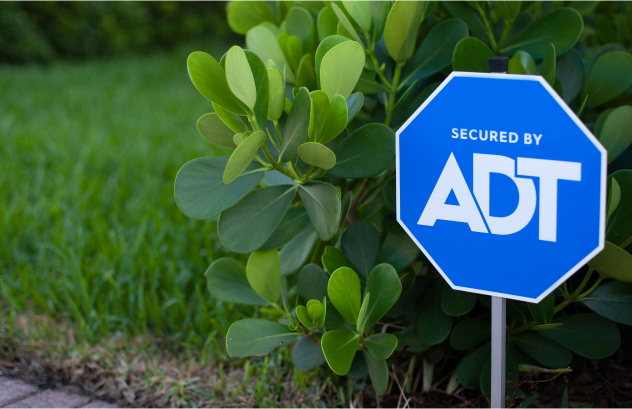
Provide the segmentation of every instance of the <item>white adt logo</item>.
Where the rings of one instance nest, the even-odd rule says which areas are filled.
[[[557,190],[558,180],[581,181],[581,163],[517,157],[517,173],[515,160],[505,156],[473,153],[473,198],[453,153],[452,152],[418,221],[418,225],[434,226],[436,219],[467,223],[472,232],[489,233],[475,202],[474,196],[492,234],[501,235],[509,235],[520,231],[529,224],[535,212],[537,196],[533,179],[516,177],[518,176],[539,177],[539,240],[555,242],[557,238]],[[519,201],[514,213],[505,217],[490,216],[490,173],[498,173],[508,176],[517,186],[519,194]],[[458,206],[445,203],[452,190],[458,201]]]

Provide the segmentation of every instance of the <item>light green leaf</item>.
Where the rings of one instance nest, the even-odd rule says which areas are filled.
[[[366,1],[353,1],[343,0],[342,3],[345,8],[347,12],[363,32],[368,32],[371,27],[371,4]]]
[[[528,307],[534,319],[541,325],[550,323],[553,317],[554,313],[554,303],[555,297],[553,293],[551,293],[541,301],[537,304],[533,303],[528,303]]]
[[[603,276],[627,282],[632,282],[632,255],[625,250],[607,241],[606,240],[604,250],[592,259],[588,264]]]
[[[317,142],[320,141],[321,136],[325,131],[331,116],[331,111],[329,98],[325,92],[320,90],[310,93],[312,101],[310,117],[309,140],[313,142]]]
[[[461,40],[455,47],[452,62],[452,67],[454,71],[483,72],[489,72],[488,58],[495,56],[492,51],[486,44],[476,37],[468,37]]]
[[[341,95],[346,100],[351,94],[362,72],[365,61],[365,54],[361,45],[356,42],[348,41],[339,44],[330,49],[323,58],[320,67],[320,87],[328,96],[331,102],[335,95]]]
[[[236,322],[231,325],[226,336],[226,345],[228,353],[232,357],[265,356],[277,348],[287,346],[296,339],[297,334],[289,330],[287,326],[274,322],[256,319],[245,319]]]
[[[365,279],[368,279],[370,273],[375,264],[376,259],[380,248],[380,239],[377,230],[369,223],[365,221],[359,221],[350,225],[345,231],[342,238],[342,247],[344,254],[358,270]]]
[[[327,272],[332,273],[341,267],[347,267],[356,270],[356,268],[350,260],[345,256],[343,252],[332,246],[327,246],[321,258],[322,263]]]
[[[384,38],[386,47],[389,53],[397,63],[403,63],[412,56],[415,48],[415,43],[419,27],[422,21],[425,2],[421,1],[396,1],[393,5],[387,19],[384,32]]]
[[[359,334],[360,333],[362,332],[365,326],[364,325],[366,319],[366,315],[370,300],[370,292],[365,292],[364,298],[362,302],[356,326],[356,330]]]
[[[553,87],[555,80],[555,68],[556,58],[555,47],[551,42],[547,48],[544,59],[542,63],[540,71],[540,75]]]
[[[338,21],[338,18],[335,13],[331,7],[324,7],[319,13],[317,19],[317,30],[319,39],[321,43],[328,37],[336,34]]]
[[[279,255],[277,251],[261,252],[263,251],[255,251],[249,257],[246,269],[248,281],[253,289],[263,298],[271,303],[276,303],[280,297],[281,281],[281,272]]]
[[[306,263],[312,252],[318,240],[318,237],[312,226],[309,223],[294,239],[284,246],[280,253],[282,275],[290,275],[299,270]]]
[[[294,72],[298,74],[298,69],[303,52],[303,46],[300,39],[298,37],[290,35],[286,33],[281,33],[278,38],[277,41],[289,65]]]
[[[315,326],[314,323],[310,317],[308,311],[306,307],[299,304],[296,308],[296,315],[297,317],[303,325],[307,328],[312,328]]]
[[[515,346],[542,365],[549,368],[563,368],[569,366],[572,360],[572,355],[570,351],[556,342],[550,340],[537,332],[524,332],[510,338]]]
[[[611,355],[618,349],[620,342],[620,334],[616,324],[609,320],[596,314],[589,313],[587,314],[578,314],[557,318],[553,321],[565,324],[561,326],[547,331],[542,331],[541,334],[571,350],[579,355],[589,359],[600,359],[605,358]]]
[[[600,141],[608,151],[608,163],[611,163],[632,144],[632,106],[628,105],[623,105],[613,110],[607,117],[599,136]]]
[[[359,36],[352,24],[348,19],[344,13],[335,3],[331,3],[330,6],[338,18],[339,22],[352,39],[354,40],[360,45],[363,43]]]
[[[177,174],[174,187],[176,201],[182,212],[193,219],[207,219],[215,216],[238,202],[261,182],[265,173],[259,165],[251,162],[247,165],[245,173],[240,176],[230,184],[224,184],[222,180],[224,170],[229,158],[213,157],[205,157],[192,160],[184,165]]]
[[[295,78],[294,74],[278,44],[276,36],[267,28],[263,26],[257,26],[248,31],[246,35],[246,45],[248,49],[254,52],[264,61],[272,60],[282,75],[285,74],[286,80],[290,82],[294,82]]]
[[[347,102],[345,100],[341,95],[337,95],[331,100],[330,111],[330,116],[326,127],[320,135],[319,142],[323,144],[328,142],[338,136],[345,128],[348,122],[347,120],[348,114]]]
[[[356,326],[360,308],[360,281],[356,273],[351,269],[347,267],[341,267],[334,272],[331,276],[328,283],[328,295],[333,305],[342,316],[348,321]]]
[[[516,50],[523,50],[529,53],[536,59],[544,58],[549,44],[553,43],[558,55],[563,55],[573,47],[579,38],[584,26],[581,16],[574,9],[562,7],[546,15],[531,25],[522,33],[513,40],[510,45],[501,50],[502,54]]]
[[[329,278],[322,268],[315,264],[308,264],[301,269],[297,278],[297,289],[298,293],[304,302],[314,299],[322,299],[327,296],[327,286]]]
[[[262,246],[259,250],[266,251],[276,250],[286,244],[297,236],[309,222],[309,219],[304,207],[290,207],[285,214],[283,218],[274,232]]]
[[[218,231],[221,242],[230,250],[240,253],[249,253],[261,247],[272,234],[282,219],[293,199],[296,188],[295,186],[279,185],[254,190],[237,204],[221,214],[218,223]]]
[[[613,281],[601,285],[589,295],[585,298],[581,300],[586,306],[595,312],[613,321],[627,325],[632,325],[632,284],[619,281]]]
[[[299,146],[308,141],[309,137],[309,122],[311,107],[311,100],[309,92],[306,88],[301,88],[295,98],[286,123],[279,158],[279,162],[287,162],[293,159],[298,155],[297,150]]]
[[[491,334],[491,323],[483,320],[466,318],[456,324],[450,335],[450,345],[457,350],[467,350],[490,338]]]
[[[298,147],[298,154],[305,163],[327,170],[335,166],[336,162],[335,154],[327,147],[317,142],[307,142]]]
[[[276,24],[276,19],[272,10],[268,6],[265,1],[260,1],[244,2],[234,1],[229,3],[227,14],[228,23],[231,29],[236,33],[244,35],[252,28],[257,25],[264,22],[268,22]]]
[[[233,143],[237,146],[238,146],[247,139],[246,135],[242,133],[238,133],[234,135],[233,136]]]
[[[519,50],[514,54],[513,58],[517,58],[526,72],[526,74],[531,75],[535,74],[535,62],[533,58],[529,53],[525,51]]]
[[[386,391],[388,386],[389,376],[388,368],[385,360],[376,360],[371,354],[366,351],[363,351],[363,354],[366,361],[368,370],[372,385],[375,391],[378,396],[383,395]]]
[[[269,100],[269,81],[267,69],[265,64],[257,54],[249,50],[244,50],[245,55],[253,75],[256,88],[256,99],[253,113],[259,129],[264,130],[266,126]]]
[[[295,367],[302,371],[306,371],[319,366],[326,362],[324,355],[320,346],[306,337],[300,337],[296,343],[292,355],[293,363]]]
[[[238,98],[252,110],[254,109],[257,92],[253,75],[244,51],[238,46],[232,46],[228,52],[226,58],[226,79],[229,86],[234,95]]]
[[[198,132],[208,141],[216,145],[229,148],[235,148],[236,146],[233,141],[234,131],[225,124],[216,113],[208,113],[199,118],[197,124]]]
[[[190,78],[196,88],[202,95],[231,112],[240,115],[246,115],[248,112],[248,107],[239,100],[232,92],[227,82],[224,69],[213,57],[206,53],[202,52],[195,52],[190,54],[187,60],[187,67]]]
[[[449,285],[444,285],[441,298],[441,308],[448,316],[460,316],[466,314],[473,309],[476,303],[476,294],[452,289]]]
[[[334,47],[342,43],[352,41],[347,38],[342,36],[335,35],[331,35],[323,40],[319,45],[316,52],[315,57],[315,71],[319,88],[320,86],[320,76],[320,69],[322,61],[325,55]]]
[[[305,87],[309,90],[314,90],[317,86],[316,78],[313,66],[313,59],[311,54],[305,54],[301,59],[298,68],[297,80],[296,83],[297,87]]]
[[[285,98],[283,86],[283,80],[279,72],[273,68],[268,68],[269,84],[270,91],[269,92],[269,100],[267,116],[270,119],[274,121],[279,119],[283,112],[283,107]]]
[[[388,333],[377,333],[366,338],[366,346],[369,353],[377,360],[385,360],[389,358],[397,346],[398,345],[398,341],[396,336],[392,334]]]
[[[606,232],[606,240],[620,247],[627,247],[632,239],[632,170],[625,169],[612,173],[608,179],[616,179],[620,187],[621,195],[620,201],[618,206],[609,219],[607,223]]]
[[[395,138],[393,131],[387,126],[379,123],[371,123],[358,129],[332,150],[336,156],[337,162],[335,166],[326,173],[330,176],[344,178],[363,178],[375,176],[383,171],[387,168],[394,156]]]
[[[508,68],[508,72],[509,74],[513,74],[526,75],[526,71],[525,69],[518,58],[512,57],[509,61]]]
[[[312,225],[321,240],[326,241],[332,237],[336,230],[341,209],[340,198],[337,189],[333,186],[327,183],[321,182],[312,182],[300,186],[298,190]]]
[[[442,283],[436,283],[425,297],[416,321],[418,336],[425,342],[431,345],[439,344],[449,336],[452,326],[452,318],[443,312],[441,305]]]
[[[358,341],[359,335],[347,330],[339,329],[327,331],[322,337],[321,344],[323,352],[328,364],[334,373],[342,376],[348,373],[350,368],[358,346]]]
[[[234,114],[226,110],[216,103],[212,103],[214,110],[217,115],[223,122],[227,126],[233,131],[231,135],[231,141],[233,133],[243,133],[248,129],[242,120],[239,115]],[[232,147],[236,147],[234,144]]]
[[[461,361],[457,367],[456,372],[458,380],[464,387],[472,389],[479,388],[481,372],[490,355],[491,347],[490,342],[486,342],[470,354],[463,359]]]
[[[220,300],[232,303],[263,306],[268,305],[268,302],[261,298],[252,288],[248,282],[245,267],[235,259],[226,257],[227,258],[221,258],[212,263],[210,267],[206,270],[205,275],[209,292],[216,298]]]
[[[234,150],[229,159],[224,170],[223,177],[223,183],[228,184],[235,180],[247,167],[253,159],[257,151],[265,142],[267,135],[262,131],[257,131],[246,139]]]
[[[373,294],[368,304],[368,308],[364,327],[368,328],[376,323],[388,312],[398,299],[402,291],[402,287],[396,270],[390,264],[379,264],[373,268],[368,278],[365,292]]]

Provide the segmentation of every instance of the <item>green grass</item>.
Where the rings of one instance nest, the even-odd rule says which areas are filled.
[[[122,60],[53,65],[49,67],[0,67],[0,230],[0,302],[15,312],[28,311],[71,322],[86,341],[94,342],[115,331],[131,336],[149,332],[163,335],[181,345],[225,354],[221,339],[231,322],[240,317],[236,307],[214,300],[207,291],[203,274],[210,262],[226,254],[216,235],[215,222],[190,220],[177,209],[173,194],[173,182],[179,168],[192,158],[217,154],[218,150],[203,140],[196,130],[196,118],[211,111],[211,103],[199,94],[191,84],[186,69],[186,57],[193,47],[170,54]],[[220,57],[223,50],[218,49],[213,54]]]

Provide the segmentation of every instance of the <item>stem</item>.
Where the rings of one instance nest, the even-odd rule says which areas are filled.
[[[490,40],[490,44],[492,45],[492,49],[497,50],[498,48],[497,44],[494,37],[491,27],[483,9],[479,6],[477,6],[478,11],[482,18],[487,32]]]
[[[582,281],[578,287],[569,297],[569,301],[574,301],[578,298],[577,297],[585,287],[588,283],[595,269],[591,268],[589,270]]]
[[[393,77],[391,91],[387,102],[386,109],[386,114],[385,125],[390,126],[392,118],[392,111],[394,107],[395,103],[395,99],[398,85],[402,70],[404,64],[397,64]]]
[[[372,49],[368,51],[369,56],[375,68],[377,74],[380,79],[383,83],[383,84],[389,88],[392,88],[391,85],[384,75],[374,54]]]
[[[502,35],[500,41],[499,41],[497,49],[494,50],[498,55],[503,46],[507,39],[513,25],[514,21],[513,20],[511,21],[505,21],[505,26],[504,26]]]
[[[278,120],[274,120],[276,121],[273,121],[279,142],[280,143],[282,144],[283,139],[282,138],[281,131],[279,125]]]
[[[260,130],[254,117],[255,116],[248,116],[248,119],[250,123],[253,128],[254,132],[256,132]]]
[[[600,275],[599,277],[590,289],[583,293],[578,296],[577,295],[577,300],[581,300],[587,296],[591,293],[596,289],[603,279],[603,276]]]
[[[314,169],[314,167],[313,165],[309,165],[308,169],[306,172],[306,173],[302,179],[303,183],[305,183],[310,180],[311,179],[309,179]]]

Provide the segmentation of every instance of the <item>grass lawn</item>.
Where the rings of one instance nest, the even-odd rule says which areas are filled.
[[[94,356],[93,346],[118,345],[107,350],[107,354],[124,353],[132,361],[139,348],[153,356],[167,349],[181,355],[180,362],[219,362],[219,374],[225,365],[241,367],[243,384],[251,386],[251,396],[275,398],[270,389],[279,379],[276,391],[293,389],[303,375],[290,375],[291,383],[280,389],[281,373],[271,382],[267,370],[284,366],[285,375],[292,372],[285,363],[292,352],[286,349],[272,355],[270,359],[236,360],[229,363],[223,340],[229,325],[241,317],[257,313],[251,308],[240,309],[212,298],[206,288],[203,272],[212,261],[226,254],[217,236],[214,221],[191,221],[178,210],[173,195],[173,181],[178,170],[188,159],[221,153],[197,134],[196,119],[211,110],[211,103],[194,90],[185,68],[189,48],[169,54],[121,60],[35,66],[0,67],[0,220],[0,325],[0,338],[8,339],[22,333],[21,344],[51,358],[77,354],[71,344],[83,345],[82,356]],[[187,387],[205,388],[193,380],[194,370],[180,374]],[[196,399],[182,398],[182,385],[178,400],[162,402],[168,406],[194,404]],[[126,350],[127,341],[140,338],[146,341],[134,344],[134,351]],[[231,392],[244,397],[243,385]],[[134,400],[135,406],[159,402]],[[272,400],[263,405],[284,405],[283,401]],[[223,49],[211,51],[218,58]],[[63,329],[50,330],[60,322]],[[214,386],[227,392],[220,382]],[[208,398],[208,393],[195,395]]]

